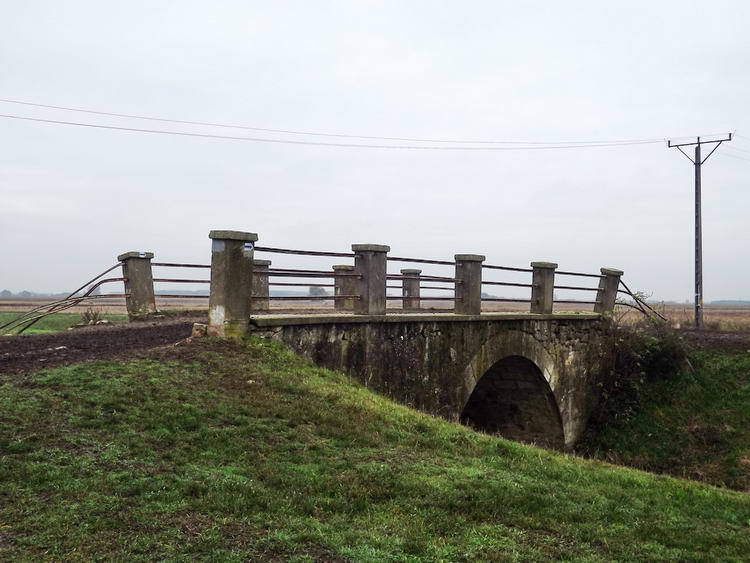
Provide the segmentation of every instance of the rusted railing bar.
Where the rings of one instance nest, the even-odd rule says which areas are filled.
[[[352,258],[356,256],[354,253],[331,252],[325,251],[314,251],[278,248],[269,247],[255,246],[255,251],[260,252],[265,252],[283,254],[303,255],[312,256],[344,257]]]
[[[90,295],[74,297],[70,297],[42,304],[20,315],[19,318],[29,315],[46,308],[51,308],[53,311],[59,305],[63,305],[69,302],[77,302],[87,300],[91,300],[107,298],[120,298],[129,296],[129,293],[124,293],[122,294]],[[12,319],[11,321],[0,326],[1,329],[14,323],[17,319]]]
[[[556,270],[554,275],[562,275],[582,277],[600,279],[605,276],[597,274],[584,273],[576,272],[564,271]]]
[[[482,268],[488,269],[519,272],[531,273],[534,271],[529,268],[523,268],[511,267],[501,266],[482,264]]]
[[[574,300],[564,300],[556,299],[555,298],[554,303],[578,304],[596,304],[601,303],[600,301],[596,301]]]
[[[455,287],[430,286],[420,285],[421,290],[422,289],[433,290],[438,290],[455,291]]]
[[[486,281],[482,281],[482,285],[490,285],[505,286],[520,287],[533,288],[535,284],[508,282]]]
[[[558,289],[586,291],[592,291],[596,292],[599,291],[598,288],[587,287],[577,286],[570,286],[554,285],[553,287],[554,289]]]
[[[210,283],[210,280],[202,280],[180,279],[158,278],[153,278],[154,283],[155,282],[178,283]]]
[[[419,299],[421,301],[462,301],[462,298],[450,297],[428,297],[420,296]],[[386,299],[393,300],[400,300],[404,298],[401,296],[386,296]]]
[[[389,261],[402,262],[417,263],[452,266],[455,266],[455,261],[449,261],[438,260],[424,259],[412,258],[398,257],[388,256],[387,259]]]
[[[124,294],[86,295],[75,297],[70,297],[55,301],[43,304],[28,311],[0,326],[0,330],[4,331],[17,329],[22,325],[26,325],[20,330],[19,334],[31,326],[37,321],[45,316],[68,309],[75,306],[84,301],[104,299],[105,298],[117,298],[128,297],[130,293],[122,293]],[[30,317],[44,309],[50,309],[34,317]]]
[[[635,303],[645,306],[650,311],[657,316],[663,321],[667,321],[667,318],[657,311],[652,308],[645,300],[641,299],[635,294],[632,292],[624,281],[625,280],[620,279],[620,283],[625,289],[630,296],[634,299]]]
[[[121,266],[120,261],[118,263],[110,267],[81,286],[68,295],[66,298],[67,299],[72,297],[97,280],[113,270]],[[34,325],[41,317],[37,317],[31,321],[20,330],[19,334]],[[84,295],[86,296],[89,295],[97,285],[92,288],[91,286]]]
[[[297,273],[308,274],[306,273],[324,274],[330,277],[361,277],[360,274],[352,272],[344,272],[338,271],[297,269],[287,268],[270,268],[267,270],[253,270],[253,273],[268,275],[288,273]]]
[[[329,296],[271,296],[269,297],[253,296],[252,299],[256,299],[279,300],[277,301],[286,300],[300,300],[304,301],[319,300],[351,299],[360,299],[360,295],[331,295]]]
[[[106,283],[110,283],[123,281],[127,281],[127,278],[123,277],[115,277],[113,278],[106,278],[89,287],[87,291],[92,291],[99,287],[100,286]]]
[[[278,286],[301,287],[335,287],[335,284],[319,283],[292,282],[269,282],[269,286]]]
[[[504,298],[486,298],[482,297],[480,301],[501,302],[517,302],[530,303],[535,300],[527,299]]]
[[[339,273],[327,272],[254,272],[254,273],[264,275],[270,277],[280,277],[303,278],[333,278],[341,276],[342,277],[354,277],[358,278],[362,277],[358,274]]]
[[[270,269],[257,270],[253,270],[254,273],[264,274],[283,273],[322,273],[330,276],[339,275],[332,270],[315,270],[311,269],[291,268],[268,268]]]
[[[160,298],[177,298],[198,299],[208,299],[209,295],[182,294],[171,294],[155,293],[155,298],[159,299]]]
[[[625,306],[636,310],[642,313],[643,313],[643,310],[635,305],[625,302],[618,302],[617,301],[616,306]]]
[[[89,286],[92,283],[111,271],[121,266],[121,263],[118,263],[112,266],[97,276],[93,278],[67,296],[66,299],[72,297],[82,290]]]
[[[210,269],[211,265],[197,264],[191,264],[171,263],[151,262],[151,266],[169,267],[190,268],[203,268]]]
[[[461,283],[461,280],[456,280],[455,278],[451,278],[438,276],[430,276],[420,275],[419,279],[422,281],[448,282]],[[414,279],[407,276],[395,274],[388,274],[386,277],[387,280],[399,280]]]

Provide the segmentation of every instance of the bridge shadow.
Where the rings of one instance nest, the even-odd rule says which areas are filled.
[[[511,440],[536,444],[548,448],[563,449],[565,444],[561,417],[553,394],[540,369],[530,360],[521,356],[509,356],[493,364],[478,381],[465,406],[460,418],[461,422],[484,432],[500,435]]]

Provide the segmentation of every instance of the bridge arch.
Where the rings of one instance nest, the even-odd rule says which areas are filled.
[[[558,371],[553,357],[531,333],[518,330],[509,330],[488,338],[472,358],[463,373],[464,384],[460,420],[480,430],[501,435],[510,439],[562,449],[568,444],[569,438],[565,423],[564,402],[559,399]]]
[[[563,426],[556,401],[548,383],[535,363],[522,356],[514,355],[498,360],[481,376],[468,398],[461,414],[461,422],[488,433],[498,434],[509,439],[561,449],[565,446]]]

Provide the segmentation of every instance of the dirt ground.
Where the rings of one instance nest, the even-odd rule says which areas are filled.
[[[191,337],[193,322],[207,322],[203,316],[195,315],[109,326],[90,326],[56,333],[24,336],[0,336],[0,374],[28,373],[51,367],[108,359],[126,359],[139,355],[146,350],[175,344]],[[693,350],[717,350],[733,352],[750,352],[750,331],[708,331],[680,330],[682,335]]]
[[[94,326],[48,334],[0,337],[0,375],[16,373],[33,372],[45,368],[113,358],[126,359],[143,350],[173,344],[191,336],[193,322],[205,322],[204,317],[180,317],[170,319],[109,326]]]
[[[750,331],[727,331],[709,330],[699,331],[682,329],[680,333],[686,341],[692,350],[711,350],[731,352],[745,352],[750,353]]]

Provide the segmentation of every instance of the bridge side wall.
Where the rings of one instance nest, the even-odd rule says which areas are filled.
[[[582,434],[595,399],[590,384],[597,371],[609,368],[605,331],[601,320],[594,318],[576,320],[498,320],[457,322],[453,321],[338,323],[292,325],[255,329],[266,336],[284,343],[301,355],[320,366],[345,372],[372,389],[407,405],[454,421],[458,420],[478,380],[498,360],[514,355],[526,357],[537,365],[550,385],[561,415],[566,446],[572,445]]]

